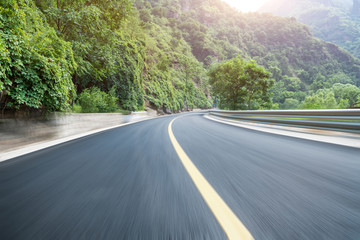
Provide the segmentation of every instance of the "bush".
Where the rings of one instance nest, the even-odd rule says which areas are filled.
[[[98,113],[111,112],[115,112],[119,110],[118,106],[116,103],[115,89],[113,88],[108,94],[102,91],[96,87],[93,87],[89,89],[86,89],[79,95],[78,100],[81,107],[81,111],[84,113]]]
[[[75,103],[72,107],[72,112],[75,113],[81,113],[82,111],[82,107],[80,105],[76,104]]]
[[[296,99],[290,98],[286,98],[284,103],[281,106],[282,109],[298,109],[300,104],[298,100]]]
[[[41,13],[34,5],[33,1],[17,0],[1,1],[0,12],[0,90],[4,94],[2,98],[3,103],[7,103],[6,107],[18,109],[21,107],[40,108],[45,108],[50,111],[65,110],[68,108],[68,102],[72,99],[75,94],[74,85],[72,81],[72,75],[77,66],[75,62],[71,44],[58,37],[55,30],[49,26]]]
[[[307,109],[336,109],[337,107],[337,103],[335,98],[334,93],[331,89],[320,89],[314,94],[306,97],[305,99],[300,106],[300,108]]]

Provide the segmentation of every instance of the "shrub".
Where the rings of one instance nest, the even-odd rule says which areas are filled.
[[[82,107],[80,105],[76,104],[75,103],[72,107],[72,112],[75,113],[81,113],[82,111]]]
[[[108,93],[106,93],[102,91],[96,87],[93,87],[89,89],[86,89],[79,95],[78,100],[81,107],[81,111],[84,113],[94,113],[115,112],[119,110],[119,109],[116,103],[115,89],[114,88]]]

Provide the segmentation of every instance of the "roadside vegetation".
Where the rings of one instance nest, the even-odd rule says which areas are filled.
[[[115,112],[119,110],[119,108],[117,104],[116,103],[117,100],[114,87],[109,93],[106,93],[95,87],[93,87],[89,89],[86,89],[79,95],[77,100],[79,104],[80,105],[74,105],[77,112],[90,113],[94,113],[98,112],[100,113],[111,112]]]
[[[223,107],[237,109],[316,108],[346,108],[359,106],[360,60],[333,44],[323,42],[313,37],[310,29],[291,18],[278,17],[268,14],[241,14],[219,0],[110,0],[106,1],[58,0],[8,0],[0,4],[0,106],[2,111],[11,110],[24,111],[31,109],[44,109],[49,111],[100,112],[134,111],[152,108],[164,112],[175,112],[196,108],[209,108],[213,99],[218,96]],[[236,97],[229,97],[232,84],[241,84]],[[233,77],[220,70],[226,66],[239,67],[231,72]],[[255,74],[248,78],[248,73]],[[239,75],[234,74],[239,69]]]
[[[270,79],[271,73],[267,71],[262,67],[257,65],[254,61],[246,61],[239,57],[227,61],[216,65],[209,71],[210,81],[214,95],[219,99],[221,109],[222,108],[237,109],[257,109],[261,108],[266,109],[272,108],[271,98],[269,94],[269,88],[273,85],[273,81]]]

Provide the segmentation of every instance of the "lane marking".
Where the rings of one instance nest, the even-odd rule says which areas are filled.
[[[326,135],[320,135],[316,133],[304,132],[304,129],[293,130],[297,127],[288,127],[276,128],[279,126],[273,125],[262,124],[265,126],[261,126],[248,122],[236,122],[236,120],[230,120],[226,119],[226,120],[219,119],[209,115],[205,115],[204,117],[212,121],[219,122],[225,124],[257,131],[269,133],[282,136],[286,136],[291,137],[326,143],[339,145],[343,146],[356,148],[360,148],[360,139],[355,139],[353,134],[341,136],[342,135],[332,135],[334,136]]]
[[[31,143],[23,146],[19,146],[18,148],[8,151],[0,152],[0,162],[6,161],[18,157],[31,153],[38,151],[64,143],[84,137],[103,132],[105,131],[130,125],[144,121],[150,120],[153,119],[157,119],[155,118],[150,118],[146,119],[142,119],[137,121],[124,123],[109,127],[86,131],[86,132],[68,136],[56,139],[50,139],[39,142]]]
[[[205,178],[193,163],[181,147],[174,135],[172,129],[172,125],[175,120],[179,118],[179,117],[173,119],[170,123],[168,127],[168,131],[172,144],[176,151],[182,163],[208,206],[215,216],[217,220],[230,240],[252,240],[254,239],[248,230],[236,216]]]
[[[171,117],[171,115],[165,115],[163,116],[159,116],[142,119],[135,121],[124,123],[108,127],[91,130],[73,135],[56,139],[50,139],[39,142],[36,142],[24,145],[12,150],[0,152],[0,163],[4,161],[10,160],[14,158],[38,151],[64,143],[84,137],[103,132],[109,130],[126,126],[145,121],[167,117]]]

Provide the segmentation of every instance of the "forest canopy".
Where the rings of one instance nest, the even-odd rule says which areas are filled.
[[[268,71],[274,83],[266,82],[266,90],[254,91],[248,88],[244,99],[240,99],[235,108],[245,109],[274,108],[295,108],[316,106],[306,103],[321,90],[334,91],[335,107],[356,107],[359,100],[356,94],[336,94],[334,89],[338,89],[339,84],[345,88],[358,89],[360,84],[360,61],[334,44],[323,42],[313,37],[309,28],[292,18],[284,18],[266,14],[251,13],[245,14],[238,12],[219,0],[109,0],[105,1],[91,0],[87,1],[79,0],[8,0],[0,4],[0,106],[2,110],[44,109],[48,111],[70,111],[76,106],[83,105],[84,109],[103,109],[100,111],[116,111],[120,108],[132,111],[153,108],[161,112],[174,112],[197,108],[210,108],[212,100],[218,93],[217,85],[210,81],[213,69],[227,61],[237,61],[255,66]],[[90,96],[96,96],[95,107],[87,106],[83,100]],[[98,107],[105,102],[111,99],[109,107]]]

